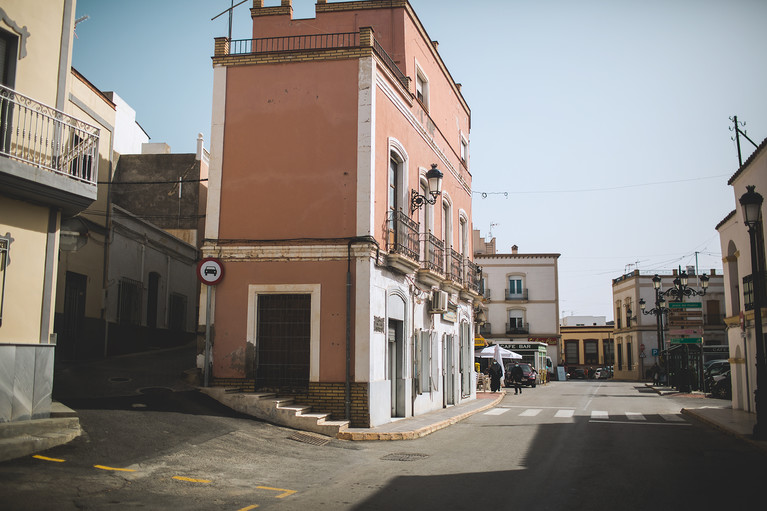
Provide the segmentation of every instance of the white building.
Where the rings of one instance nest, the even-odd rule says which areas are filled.
[[[748,231],[744,222],[742,209],[738,201],[746,192],[746,186],[755,186],[755,191],[763,196],[767,196],[767,140],[766,138],[749,158],[728,181],[733,190],[735,209],[724,218],[716,227],[719,234],[724,266],[725,309],[731,368],[732,394],[732,408],[755,413],[756,367],[756,352],[752,276],[751,249]],[[764,221],[758,229],[762,242],[758,244],[761,262],[765,260],[764,245]],[[762,303],[762,321],[765,319],[764,303]],[[762,203],[762,219],[765,214],[765,204]]]
[[[540,253],[520,254],[516,246],[512,247],[511,253],[499,254],[494,252],[495,240],[483,243],[479,230],[474,230],[475,263],[482,268],[483,289],[487,321],[480,328],[480,333],[488,342],[517,351],[520,345],[533,346],[535,342],[547,345],[546,352],[552,361],[558,361],[559,327],[558,262],[559,254],[546,254]],[[535,362],[539,373],[541,368],[535,360],[530,360]],[[488,253],[482,250],[490,247]]]

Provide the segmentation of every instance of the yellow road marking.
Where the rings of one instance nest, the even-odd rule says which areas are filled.
[[[173,479],[190,482],[201,483],[208,483],[212,482],[210,480],[198,479],[189,478],[181,476],[173,476]]]
[[[64,462],[67,460],[62,459],[52,458],[39,455],[34,455],[33,458],[36,458],[42,460],[56,462]]]
[[[283,498],[293,494],[297,492],[294,490],[292,490],[276,488],[261,486],[257,486],[258,489],[262,489],[280,492],[284,492],[281,494],[274,497],[276,498]]]
[[[259,505],[253,505],[246,507],[239,510],[237,511],[249,511],[251,510],[259,507]]]
[[[94,468],[102,469],[103,470],[116,471],[131,472],[135,472],[136,470],[131,469],[119,468],[109,467],[101,465],[94,465]]]

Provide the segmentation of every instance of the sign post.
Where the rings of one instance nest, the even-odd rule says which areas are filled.
[[[204,373],[204,387],[209,387],[211,356],[211,341],[210,337],[211,321],[211,312],[212,288],[222,280],[224,271],[221,261],[215,258],[205,258],[198,263],[197,270],[198,279],[207,287],[206,302],[206,328],[203,375]]]

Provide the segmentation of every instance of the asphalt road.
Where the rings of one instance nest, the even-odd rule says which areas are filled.
[[[704,509],[749,505],[759,501],[767,472],[767,458],[744,444],[679,415],[682,406],[727,405],[719,400],[661,397],[634,383],[605,381],[557,382],[506,396],[500,406],[418,440],[390,442],[351,442],[306,435],[239,416],[203,395],[179,378],[194,354],[189,350],[178,350],[59,369],[58,399],[77,410],[86,434],[71,443],[31,457],[0,463],[0,508],[5,510],[80,509],[286,510],[519,509],[585,510]]]

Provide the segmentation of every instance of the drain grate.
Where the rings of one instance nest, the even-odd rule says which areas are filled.
[[[318,446],[323,446],[329,443],[330,439],[322,435],[309,433],[305,432],[294,432],[288,439],[305,443]]]
[[[414,461],[426,458],[429,455],[420,453],[393,453],[385,456],[381,458],[382,460],[393,461]]]

